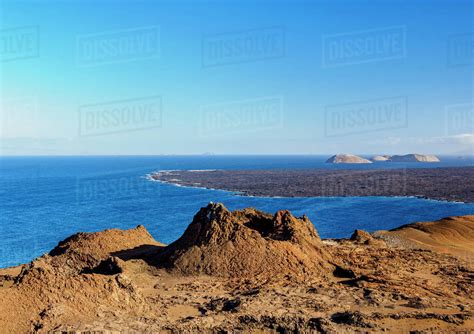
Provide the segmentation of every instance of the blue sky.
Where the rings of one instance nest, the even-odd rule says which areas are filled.
[[[54,1],[1,1],[0,73],[2,120],[0,153],[5,155],[146,154],[262,154],[401,153],[472,154],[473,150],[473,4],[466,1],[355,1]]]

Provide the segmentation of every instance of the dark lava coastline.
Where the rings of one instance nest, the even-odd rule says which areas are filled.
[[[380,170],[331,170],[323,169],[301,170],[214,170],[192,171],[161,171],[150,175],[155,180],[182,186],[197,187],[232,191],[251,196],[276,197],[307,197],[384,196],[412,196],[437,200],[474,203],[474,167],[447,167],[445,168],[423,168]]]

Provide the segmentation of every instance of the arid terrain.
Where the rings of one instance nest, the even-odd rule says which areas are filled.
[[[200,187],[233,191],[255,196],[311,197],[322,196],[414,196],[439,200],[458,201],[469,203],[474,203],[474,167],[441,167],[439,168],[420,168],[369,170],[356,170],[352,169],[336,170],[323,169],[291,170],[227,170],[197,171],[165,171],[154,173],[151,177],[156,180],[168,183],[194,187]]]
[[[288,333],[421,332],[468,332],[474,330],[474,268],[473,264],[474,216],[452,217],[436,222],[419,223],[403,226],[395,230],[371,233],[356,230],[350,239],[321,240],[315,228],[306,216],[297,218],[287,211],[279,211],[273,215],[252,209],[230,212],[221,204],[210,203],[207,207],[201,208],[181,237],[167,247],[154,240],[143,226],[126,231],[114,229],[96,233],[79,233],[64,240],[48,254],[22,266],[0,270],[0,333],[83,331],[116,332],[269,332]]]

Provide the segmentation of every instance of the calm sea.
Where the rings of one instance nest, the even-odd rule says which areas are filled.
[[[257,169],[280,168],[411,168],[426,167],[426,164],[407,164],[382,163],[367,165],[333,165],[324,163],[328,156],[163,156],[144,157],[0,157],[0,268],[27,262],[53,248],[61,240],[78,231],[96,231],[108,228],[131,228],[142,223],[158,241],[168,243],[179,237],[200,207],[205,206],[209,201],[222,202],[231,210],[250,206],[271,212],[281,209],[288,209],[297,215],[308,214],[323,238],[348,237],[355,228],[371,231],[392,228],[411,222],[431,220],[453,215],[474,214],[474,204],[451,203],[409,198],[366,197],[360,198],[267,198],[245,197],[222,191],[178,187],[150,181],[144,176],[153,171],[175,169]],[[472,160],[442,157],[443,163],[427,165],[431,167],[472,165]]]

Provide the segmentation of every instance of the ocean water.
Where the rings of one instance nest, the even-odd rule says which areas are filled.
[[[443,162],[438,164],[408,164],[380,163],[368,165],[337,165],[325,164],[326,156],[166,156],[138,157],[0,157],[0,268],[27,262],[47,252],[68,236],[79,231],[97,231],[109,228],[131,228],[142,223],[158,241],[168,243],[178,238],[188,225],[199,208],[211,201],[223,202],[230,210],[252,206],[270,212],[287,208],[297,215],[308,214],[323,238],[348,237],[356,228],[371,231],[382,229],[389,229],[411,222],[432,220],[452,215],[474,214],[474,204],[452,203],[403,197],[291,198],[269,198],[247,197],[223,191],[181,187],[151,181],[146,178],[146,174],[159,170],[182,169],[192,170],[205,169],[324,168],[409,168],[472,165],[472,160],[442,157]]]

